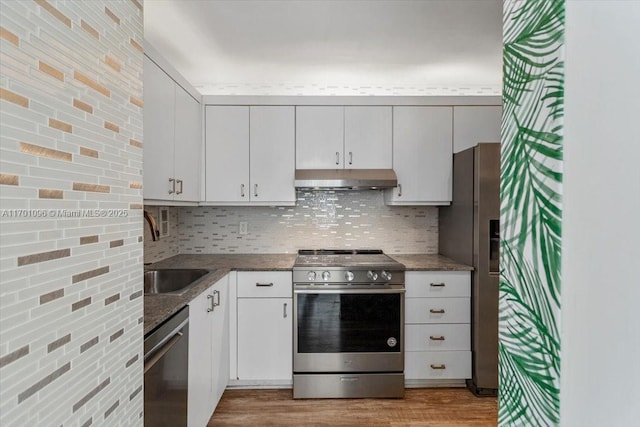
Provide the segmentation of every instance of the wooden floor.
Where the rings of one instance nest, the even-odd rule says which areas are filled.
[[[222,426],[387,426],[397,427],[406,426],[488,427],[497,425],[497,399],[493,397],[476,397],[465,388],[434,388],[430,389],[406,389],[405,399],[328,399],[292,400],[292,389],[266,390],[226,390],[207,427]]]

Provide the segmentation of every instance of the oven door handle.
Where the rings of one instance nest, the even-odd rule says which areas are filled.
[[[296,289],[294,287],[294,294],[404,294],[406,289],[383,288],[385,289],[366,289],[362,288],[352,289],[308,289],[310,288]]]

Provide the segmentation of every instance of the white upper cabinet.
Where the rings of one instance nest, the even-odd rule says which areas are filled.
[[[250,174],[251,192],[250,199],[254,202],[295,202],[294,173],[295,134],[294,130],[295,126],[294,107],[282,106],[251,106],[250,111]]]
[[[296,169],[375,169],[392,167],[392,107],[383,106],[298,106],[296,110]]]
[[[160,68],[144,55],[144,162],[143,193],[145,200],[195,202],[199,201],[199,186],[201,141],[200,106],[199,102],[177,84]]]
[[[342,168],[344,145],[344,106],[298,106],[296,110],[296,122],[295,126],[296,132],[296,169],[329,169]]]
[[[344,167],[348,169],[392,169],[392,107],[382,106],[346,106],[345,111]]]
[[[295,203],[294,175],[295,131],[294,106],[207,106],[205,114],[206,128],[206,204],[239,205],[245,204],[262,205],[274,204],[286,205]]]
[[[502,106],[456,106],[454,109],[453,133],[454,137],[453,152],[455,153],[459,152],[483,142],[501,142],[501,124]]]
[[[447,205],[451,203],[452,192],[452,107],[442,107],[402,106],[393,108],[393,166],[398,178],[398,187],[393,189],[385,190],[385,203],[391,205]]]
[[[174,175],[177,181],[177,190],[180,194],[176,192],[174,200],[198,201],[200,197],[199,184],[200,180],[201,150],[202,143],[201,138],[201,108],[199,103],[189,94],[180,87],[175,84],[175,99],[176,103],[175,114],[174,165]]]
[[[144,79],[143,85],[144,107],[143,123],[144,139],[144,161],[143,194],[145,199],[173,200],[173,195],[168,192],[172,187],[168,180],[173,177],[174,153],[174,145],[173,141],[175,121],[173,116],[175,108],[175,84],[168,75],[148,58],[143,55]]]
[[[206,178],[206,201],[227,202],[249,202],[249,106],[205,106],[205,121],[206,125],[205,136],[206,164],[205,168]]]

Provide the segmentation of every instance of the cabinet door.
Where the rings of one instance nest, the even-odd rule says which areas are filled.
[[[175,114],[175,134],[174,143],[175,147],[174,162],[174,177],[181,181],[176,184],[175,200],[188,201],[199,201],[199,190],[201,155],[201,115],[200,104],[188,93],[179,86],[175,84],[175,97],[176,101]]]
[[[206,150],[206,200],[216,202],[249,202],[249,106],[207,106],[205,118]]]
[[[292,298],[238,298],[238,379],[243,380],[292,380]]]
[[[189,303],[189,339],[188,374],[188,427],[201,427],[206,425],[211,415],[212,410],[211,405],[213,398],[212,369],[212,315],[208,310],[211,306],[212,287]]]
[[[454,112],[453,141],[453,152],[456,153],[476,145],[481,142],[501,142],[501,133],[502,107],[498,106],[460,106],[452,108]]]
[[[174,136],[175,84],[171,78],[144,55],[144,80],[143,93],[145,106],[143,122],[144,140],[144,160],[143,193],[144,199],[173,200],[173,194],[168,193],[172,188],[169,179],[174,177]]]
[[[343,167],[344,117],[344,106],[302,106],[296,108],[296,169],[334,169]]]
[[[445,205],[450,203],[452,195],[452,107],[394,107],[393,116],[393,167],[398,177],[398,188],[385,191],[385,201],[389,204],[424,204]]]
[[[210,412],[212,414],[223,393],[228,383],[230,366],[229,355],[229,341],[230,337],[229,330],[229,281],[227,275],[213,286],[213,291],[215,307],[212,313],[213,322],[212,329],[212,361],[213,363],[212,382],[213,397]]]
[[[284,106],[251,106],[250,111],[250,173],[251,193],[250,198],[252,202],[295,202],[294,174],[295,168],[294,160],[295,146],[295,128],[294,107]]]
[[[380,106],[346,106],[345,111],[344,167],[348,169],[392,169],[392,107]]]

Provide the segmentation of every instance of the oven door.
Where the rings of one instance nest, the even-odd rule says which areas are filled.
[[[371,289],[371,287],[353,289],[353,287],[339,289],[304,285],[295,285],[294,290],[294,358],[293,363],[294,373],[313,372],[404,372],[404,289],[400,287],[388,287]]]

